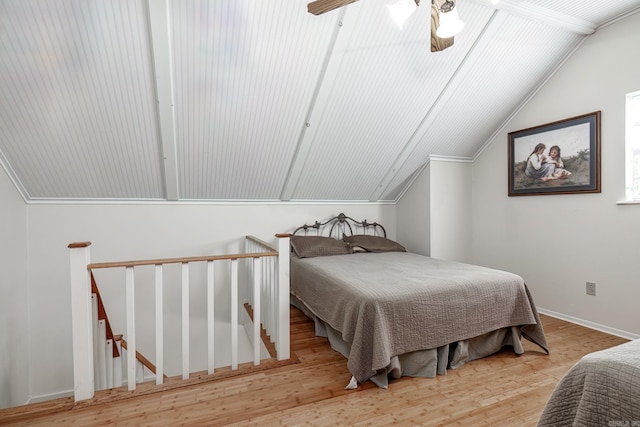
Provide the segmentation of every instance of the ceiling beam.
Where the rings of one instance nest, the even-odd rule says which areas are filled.
[[[334,32],[325,59],[322,70],[318,79],[301,132],[293,159],[290,166],[289,171],[280,196],[281,200],[292,200],[308,156],[313,144],[323,114],[328,104],[333,87],[350,39],[360,7],[360,3],[354,3],[348,7],[344,7],[340,9]]]
[[[590,35],[596,31],[597,25],[585,20],[580,19],[573,16],[564,14],[529,2],[524,0],[500,0],[495,6],[488,0],[480,0],[481,3],[490,5],[495,8],[533,21],[540,22],[582,35]]]
[[[173,66],[169,6],[168,0],[148,0],[148,8],[150,28],[150,34],[155,82],[157,110],[163,169],[165,194],[166,200],[179,200],[177,153],[177,146],[175,134],[175,115]]]

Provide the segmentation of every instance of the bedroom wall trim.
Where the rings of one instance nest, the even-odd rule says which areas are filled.
[[[614,328],[579,318],[538,307],[539,313],[570,322],[582,326],[627,339],[632,340],[640,339],[640,335]]]
[[[46,402],[51,400],[70,397],[74,396],[74,389],[68,389],[57,392],[44,394],[33,396],[29,396],[28,400],[23,404],[25,405]],[[155,375],[152,373],[145,370],[144,375],[143,382],[146,382],[155,380]],[[123,386],[127,386],[127,380],[123,378]]]
[[[75,394],[73,390],[67,390],[63,391],[35,396],[30,396],[28,400],[24,403],[25,405],[46,402],[55,399],[71,397]]]
[[[31,198],[24,201],[28,205],[188,205],[201,206],[210,205],[227,206],[266,205],[300,206],[309,205],[365,205],[369,206],[382,205],[396,205],[396,200],[384,200],[372,202],[367,200],[295,200],[288,201],[276,200],[194,200],[181,199],[174,201],[163,199],[46,199],[42,198],[38,199]]]

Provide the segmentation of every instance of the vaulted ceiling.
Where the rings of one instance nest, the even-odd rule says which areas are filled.
[[[26,201],[57,200],[231,200],[396,201],[432,156],[472,160],[520,107],[588,36],[613,20],[639,10],[640,0],[570,0],[503,0],[494,7],[489,0],[459,0],[457,8],[466,25],[450,49],[430,53],[429,5],[425,0],[400,31],[385,7],[394,0],[363,0],[319,16],[307,13],[306,0],[232,0],[190,1],[156,0],[0,0],[0,163]]]

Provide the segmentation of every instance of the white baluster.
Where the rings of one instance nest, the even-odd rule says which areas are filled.
[[[164,371],[163,350],[163,266],[159,264],[155,266],[155,307],[156,329],[156,384],[158,385],[163,384]]]
[[[277,326],[276,342],[277,360],[285,360],[290,358],[290,334],[289,297],[289,282],[290,276],[289,265],[290,237],[280,237],[278,240],[278,250],[279,254],[278,259],[278,277],[277,300],[278,319]]]
[[[273,283],[271,280],[267,280],[263,285],[265,312],[263,315],[264,321],[264,326],[266,331],[268,335],[273,336],[273,328],[274,318],[275,312],[273,302],[273,291],[272,287]]]
[[[136,389],[136,348],[135,325],[135,300],[134,277],[134,267],[126,267],[125,271],[126,277],[126,310],[127,352],[127,370],[128,390],[131,391]]]
[[[113,356],[113,340],[109,339],[105,341],[105,369],[106,367],[105,376],[106,376],[105,381],[106,381],[105,386],[106,389],[110,389],[113,388],[114,359]]]
[[[253,313],[253,336],[254,358],[254,365],[260,365],[260,352],[261,348],[260,325],[261,309],[260,290],[262,274],[261,267],[261,258],[253,258],[254,281],[253,286],[253,298],[254,302]]]
[[[121,341],[119,340],[114,343],[117,348],[119,356],[113,359],[113,388],[122,387],[122,364],[124,359],[122,356],[122,352]]]
[[[214,314],[215,302],[214,297],[215,293],[214,280],[214,261],[207,261],[207,319],[208,341],[208,374],[214,374],[215,358],[215,333]]]
[[[231,262],[231,360],[231,369],[234,370],[238,368],[238,259],[232,259]]]
[[[277,271],[276,267],[277,257],[270,257],[269,261],[272,272],[271,276],[267,284],[268,288],[269,298],[268,302],[269,306],[269,314],[268,333],[270,337],[271,342],[275,342],[276,336],[277,309],[276,300],[277,276]]]
[[[106,323],[104,319],[98,321],[98,337],[97,354],[96,352],[97,358],[96,363],[98,372],[97,389],[102,390],[106,388],[106,378],[107,372],[105,356],[106,350]]]
[[[182,378],[185,380],[189,378],[189,301],[189,263],[182,263]]]
[[[104,388],[100,382],[100,366],[96,359],[98,356],[98,344],[100,339],[99,335],[98,314],[98,307],[97,296],[95,293],[91,293],[91,310],[92,320],[91,324],[92,328],[92,343],[94,359],[93,363],[93,370],[95,390],[101,390]]]

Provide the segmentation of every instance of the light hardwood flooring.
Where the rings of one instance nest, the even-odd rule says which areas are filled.
[[[285,364],[269,363],[242,375],[223,371],[219,375],[226,378],[211,381],[205,376],[195,376],[188,386],[177,387],[170,381],[164,390],[157,391],[145,384],[138,387],[137,395],[124,390],[98,393],[93,401],[75,405],[71,398],[0,410],[0,424],[20,426],[95,426],[107,424],[145,426],[186,425],[203,426],[226,425],[259,426],[274,425],[394,425],[455,426],[535,426],[546,402],[555,386],[570,367],[586,354],[620,344],[626,340],[547,316],[541,315],[551,354],[547,356],[536,346],[523,339],[526,352],[518,357],[508,349],[487,358],[471,362],[438,378],[404,378],[392,381],[387,391],[367,382],[355,390],[344,390],[350,378],[345,359],[331,349],[326,339],[314,336],[312,322],[292,307],[292,347],[297,359]]]

